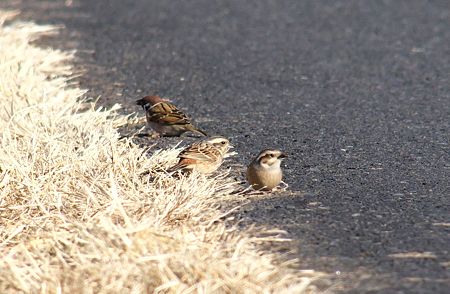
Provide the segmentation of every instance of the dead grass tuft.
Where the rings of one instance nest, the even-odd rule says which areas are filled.
[[[237,186],[225,173],[212,179],[197,174],[177,180],[158,170],[173,163],[179,150],[175,149],[155,152],[150,156],[130,141],[120,140],[116,129],[126,124],[128,118],[117,113],[119,106],[108,109],[88,107],[79,99],[86,92],[70,84],[72,53],[35,47],[29,43],[43,34],[55,33],[54,27],[23,23],[1,26],[9,14],[0,11],[0,156],[0,292],[52,293],[57,292],[95,293],[188,292],[206,293],[215,292],[243,293],[276,292],[298,293],[306,290],[316,274],[302,274],[292,268],[289,263],[280,263],[275,255],[258,251],[257,243],[264,241],[249,230],[243,231],[227,222],[227,214],[217,208],[220,200],[230,196]],[[272,234],[271,241],[282,241],[282,236]],[[142,176],[148,170],[151,176]],[[261,233],[271,233],[258,228]]]

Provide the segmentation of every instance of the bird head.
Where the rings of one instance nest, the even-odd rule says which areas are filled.
[[[287,155],[281,151],[276,149],[266,149],[262,151],[261,151],[257,157],[256,159],[258,163],[262,165],[263,166],[267,166],[269,167],[278,165],[278,167],[281,163],[281,160],[287,157]]]
[[[223,137],[217,136],[213,137],[212,137],[206,140],[207,143],[213,146],[219,150],[220,150],[221,154],[224,155],[227,153],[230,148],[233,148],[233,146],[231,146],[229,140]]]
[[[168,101],[168,100],[155,95],[149,95],[151,96],[146,96],[136,101],[136,104],[142,106],[142,108],[146,111],[153,106],[161,102]]]

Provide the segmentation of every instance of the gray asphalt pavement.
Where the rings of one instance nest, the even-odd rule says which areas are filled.
[[[101,95],[100,103],[107,106],[115,102],[123,103],[126,111],[137,111],[134,100],[148,93],[156,93],[170,98],[195,118],[199,126],[211,133],[230,137],[240,155],[235,161],[245,163],[262,148],[278,147],[290,154],[285,166],[285,180],[290,186],[290,192],[268,195],[247,205],[239,214],[244,224],[254,223],[284,228],[296,240],[302,268],[311,268],[332,273],[339,271],[333,291],[352,293],[450,293],[450,141],[450,5],[448,0],[346,1],[197,0],[191,1],[91,0],[57,1],[5,1],[0,5],[24,9],[23,17],[49,23],[64,24],[67,28],[61,36],[42,42],[80,50],[78,63],[88,71],[80,78],[82,86],[90,89],[92,98]],[[179,140],[165,139],[163,145]]]

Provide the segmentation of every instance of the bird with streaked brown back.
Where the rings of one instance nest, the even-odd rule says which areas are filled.
[[[146,114],[147,124],[160,136],[180,136],[186,132],[192,132],[207,136],[207,134],[202,130],[194,126],[191,122],[190,118],[173,104],[168,100],[154,95],[152,96],[146,96],[136,101],[136,104],[142,106]]]
[[[230,145],[229,140],[223,137],[217,136],[196,142],[182,150],[178,156],[179,162],[167,171],[172,172],[179,170],[186,172],[197,171],[203,174],[209,174],[217,170],[221,165],[228,150],[234,147]]]

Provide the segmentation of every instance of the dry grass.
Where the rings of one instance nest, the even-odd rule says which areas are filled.
[[[308,287],[316,275],[293,270],[289,262],[280,262],[276,255],[259,251],[257,245],[267,239],[255,235],[256,230],[239,230],[227,220],[227,214],[218,209],[218,203],[229,196],[238,186],[225,173],[211,179],[197,174],[177,180],[157,170],[173,163],[178,150],[155,151],[151,156],[130,141],[120,141],[116,129],[127,123],[128,118],[117,113],[118,106],[110,110],[98,109],[78,101],[85,91],[70,84],[71,70],[69,63],[73,54],[54,50],[35,47],[29,43],[41,35],[54,32],[54,27],[24,23],[17,23],[7,26],[2,25],[4,19],[12,15],[0,11],[0,156],[0,293],[17,292],[40,293],[140,293],[144,292],[195,293],[227,292],[232,293],[280,292],[295,293],[314,290]],[[258,227],[259,232],[273,241],[282,241],[282,235]],[[140,175],[150,170],[152,177]]]

